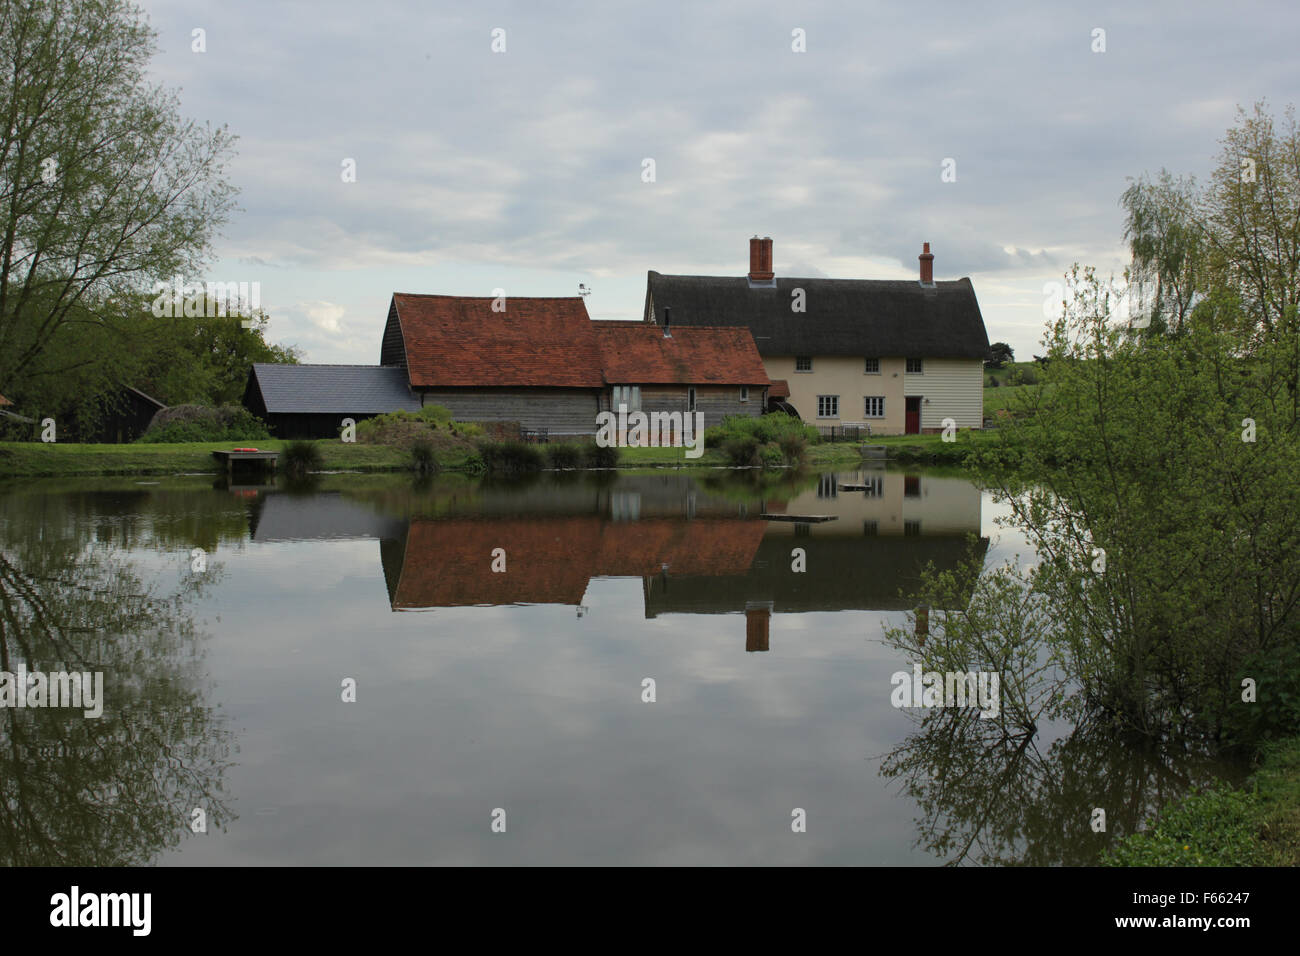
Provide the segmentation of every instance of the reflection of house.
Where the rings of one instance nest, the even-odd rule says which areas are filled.
[[[648,274],[644,321],[662,324],[669,309],[673,328],[698,325],[744,327],[752,333],[774,385],[772,396],[798,412],[806,422],[819,425],[868,424],[881,435],[937,431],[949,417],[962,429],[983,426],[983,361],[987,356],[989,340],[970,279],[935,282],[928,242],[920,256],[919,280],[855,280],[775,277],[772,262],[772,239],[750,239],[750,274],[730,277]]]
[[[401,538],[383,542],[381,556],[394,610],[454,606],[546,603],[579,606],[592,578],[606,576],[639,577],[664,573],[665,564],[669,575],[743,575],[764,531],[763,522],[728,519],[650,519],[619,523],[594,515],[429,519],[415,519]],[[504,571],[492,571],[495,549],[504,549]]]
[[[675,613],[745,613],[746,647],[765,651],[772,614],[848,610],[904,610],[925,566],[951,571],[987,550],[988,539],[971,540],[980,530],[980,494],[969,482],[870,471],[831,479],[784,504],[766,503],[771,510],[797,514],[810,510],[835,513],[837,521],[811,525],[722,516],[689,518],[680,490],[657,498],[659,517],[634,517],[631,500],[640,501],[640,492],[610,490],[604,507],[585,514],[508,514],[413,520],[404,534],[383,542],[380,550],[393,609],[551,602],[580,606],[592,577],[640,576],[646,617]],[[495,548],[506,549],[506,571],[490,571]],[[792,571],[792,548],[804,549],[806,571]],[[841,482],[867,486],[873,493],[837,491]],[[674,499],[680,505],[676,515],[663,516],[664,505]],[[830,487],[836,488],[835,498],[815,498]],[[802,507],[815,500],[817,509]]]

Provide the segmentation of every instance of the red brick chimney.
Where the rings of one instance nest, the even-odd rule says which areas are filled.
[[[933,264],[934,256],[930,252],[930,246],[929,242],[925,242],[923,246],[923,252],[918,256],[920,267],[920,283],[923,285],[934,285],[933,272]]]
[[[771,281],[774,277],[772,266],[772,238],[766,237],[761,239],[757,236],[750,238],[750,266],[748,275],[749,281]]]
[[[746,652],[765,652],[769,650],[769,627],[773,604],[769,602],[747,602],[745,611],[746,619]]]

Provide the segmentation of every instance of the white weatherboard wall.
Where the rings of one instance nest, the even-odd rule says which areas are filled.
[[[921,407],[921,429],[942,429],[944,418],[952,418],[958,428],[981,428],[983,423],[983,362],[978,359],[935,359],[925,358],[922,374],[905,374],[904,393],[910,396],[923,395]]]

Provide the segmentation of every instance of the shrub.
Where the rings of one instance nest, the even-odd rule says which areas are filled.
[[[435,450],[432,442],[425,440],[418,440],[411,445],[410,453],[412,468],[417,474],[424,475],[433,474],[438,470],[439,466]]]
[[[791,465],[796,465],[802,462],[806,454],[807,442],[803,436],[793,433],[787,433],[780,436],[777,440],[777,446],[784,462]]]
[[[809,443],[816,443],[820,435],[815,427],[805,425],[799,418],[780,412],[754,416],[727,416],[720,424],[706,430],[705,435],[706,445],[717,447],[724,446],[729,439],[753,438],[762,444],[778,442],[782,435],[797,435]]]
[[[779,447],[775,443],[761,446],[760,453],[761,461],[764,467],[782,467],[786,462],[785,456]]]
[[[734,466],[747,467],[760,464],[760,442],[753,436],[732,437],[723,441],[722,450],[728,461]]]
[[[576,469],[582,466],[584,456],[582,448],[573,444],[557,443],[545,445],[545,453],[549,467],[557,470]]]
[[[270,437],[266,424],[242,407],[233,405],[216,407],[193,405],[179,405],[160,410],[153,418],[148,429],[137,441],[144,443],[218,442],[266,439]]]
[[[285,446],[282,453],[283,459],[283,467],[285,474],[292,478],[299,478],[304,476],[310,471],[320,470],[322,466],[322,456],[316,444],[310,441],[294,441]]]
[[[494,475],[507,474],[517,474],[540,471],[544,463],[543,455],[537,446],[524,443],[517,441],[487,442],[480,444],[479,449],[486,473]]]
[[[583,451],[584,464],[587,468],[598,469],[608,469],[617,467],[620,456],[618,447],[597,445],[594,441],[584,446]]]
[[[1276,863],[1268,845],[1259,839],[1260,810],[1258,797],[1252,793],[1220,788],[1191,794],[1175,805],[1164,809],[1153,826],[1125,838],[1103,856],[1103,865],[1120,866],[1254,866]]]

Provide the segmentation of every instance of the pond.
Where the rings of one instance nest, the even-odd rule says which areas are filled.
[[[954,567],[973,556],[991,564],[1028,551],[1022,536],[994,524],[1004,507],[961,475],[877,468],[823,474],[766,476],[713,470],[544,475],[510,482],[447,476],[418,484],[403,476],[326,475],[303,487],[227,487],[208,478],[50,480],[0,486],[0,671],[103,673],[103,714],[54,706],[0,707],[0,862],[11,865],[101,864],[1085,864],[1167,799],[1231,769],[1176,747],[1145,751],[1088,728],[1044,725],[1029,739],[1005,739],[979,718],[932,722],[891,704],[892,675],[913,665],[882,639],[883,626],[908,624],[908,593],[923,566]],[[1107,834],[1088,826],[1094,807],[1108,808]]]

